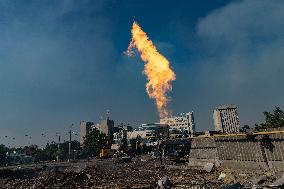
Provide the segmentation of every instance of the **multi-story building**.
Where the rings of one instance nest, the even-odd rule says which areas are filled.
[[[138,137],[140,137],[142,139],[143,143],[149,146],[156,145],[157,145],[158,141],[162,139],[165,139],[169,137],[169,126],[166,124],[155,123],[151,124],[142,124],[139,128],[132,130],[132,128],[130,129],[124,129],[119,132],[114,133],[114,144],[118,144],[118,145],[122,143],[122,139],[127,139],[127,140],[129,144],[130,140],[135,139]]]
[[[141,124],[139,128],[132,131],[127,132],[127,138],[129,142],[131,139],[135,139],[139,136],[142,139],[143,143],[147,145],[148,146],[154,146],[158,144],[158,141],[164,139],[169,138],[169,126],[166,124],[157,123],[154,123],[150,124]]]
[[[128,131],[127,134],[127,138],[128,140],[135,139],[139,136],[140,137],[143,139],[146,138],[146,131],[144,130],[135,130],[131,131]]]
[[[233,105],[226,105],[220,106],[214,109],[213,115],[213,119],[214,123],[215,131],[219,131],[223,133],[238,133],[239,131],[240,126],[239,119],[237,112],[237,108],[236,105],[232,104]]]
[[[152,138],[161,139],[168,138],[169,136],[169,126],[168,124],[155,123],[151,124],[142,124],[139,129],[145,131],[145,138]]]
[[[95,123],[91,122],[80,121],[80,144],[83,145],[85,136],[90,133],[91,130],[94,125],[94,124]]]
[[[108,138],[110,142],[113,140],[114,126],[114,121],[109,119],[109,118],[106,119],[101,121],[101,122],[98,126],[100,132],[105,134]]]
[[[164,118],[160,119],[160,123],[164,124],[168,124],[170,127],[170,135],[173,136],[173,135],[181,137],[184,136],[193,136],[193,135],[195,131],[195,126],[193,112],[194,111],[186,113],[181,113],[181,115],[179,116]]]
[[[113,132],[114,130],[113,135],[113,143],[116,144],[121,144],[123,139],[126,139],[127,141],[127,134],[128,132],[132,132],[133,130],[133,128],[128,124],[121,123],[115,126]]]
[[[120,122],[118,125],[114,126],[114,130],[113,131],[114,133],[118,132],[122,130],[130,131],[134,130],[133,129],[132,125],[131,127],[130,124],[127,124]]]

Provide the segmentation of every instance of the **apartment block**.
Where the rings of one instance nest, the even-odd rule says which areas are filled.
[[[183,113],[180,114],[180,116],[169,117],[161,119],[160,118],[160,123],[164,124],[168,124],[170,128],[170,135],[173,136],[173,135],[181,137],[184,136],[188,135],[189,136],[193,136],[193,135],[195,131],[195,126],[193,112],[192,110],[191,112]]]
[[[240,126],[239,119],[237,111],[237,106],[233,104],[231,105],[226,105],[220,106],[214,109],[213,115],[213,119],[214,123],[215,131],[220,131],[220,132],[229,134],[230,133],[238,133],[239,131]]]

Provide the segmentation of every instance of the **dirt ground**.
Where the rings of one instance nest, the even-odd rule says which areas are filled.
[[[250,174],[238,174],[228,170],[222,170],[227,176],[223,179],[218,179],[218,178],[222,171],[213,169],[210,173],[203,170],[190,169],[186,166],[181,164],[177,165],[170,165],[171,163],[164,161],[165,166],[161,165],[159,161],[146,157],[138,157],[127,163],[114,163],[111,159],[97,160],[90,162],[85,162],[77,164],[68,164],[52,166],[53,165],[46,166],[44,165],[32,167],[25,167],[9,169],[0,169],[0,188],[10,189],[21,188],[50,188],[54,189],[59,188],[68,188],[72,189],[79,188],[141,188],[158,188],[158,180],[166,176],[168,177],[170,184],[166,185],[165,188],[221,188],[230,184],[239,183],[245,186],[249,185],[248,181],[251,176]]]

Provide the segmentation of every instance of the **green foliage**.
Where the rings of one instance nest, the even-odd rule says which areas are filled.
[[[0,145],[0,165],[4,163],[5,162],[6,152],[12,153],[14,151],[28,155],[34,157],[35,162],[57,160],[57,157],[59,157],[59,160],[64,160],[68,159],[69,155],[69,141],[65,141],[65,142],[59,144],[59,150],[58,148],[58,144],[54,142],[46,144],[45,148],[41,149],[36,145],[32,145],[19,148],[8,148],[3,145]],[[78,157],[81,151],[80,143],[78,141],[74,140],[75,141],[71,141],[71,158]]]
[[[129,143],[130,141],[130,145],[132,149],[140,150],[141,148],[142,139],[141,136],[138,135],[136,138],[130,139]],[[137,149],[136,148],[137,146]]]
[[[68,159],[69,155],[69,141],[65,141],[65,142],[59,144],[59,150],[58,148],[58,144],[54,143],[55,142],[49,143],[48,142],[44,149],[35,148],[35,146],[24,147],[24,149],[31,148],[27,151],[32,151],[32,153],[25,153],[34,157],[36,162],[41,161],[48,161],[57,160],[57,157],[59,157],[59,160],[64,160]],[[71,157],[75,156],[74,155],[74,153],[76,153],[81,150],[80,145],[80,144],[78,141],[74,140],[75,141],[71,141]]]
[[[45,149],[38,149],[37,153],[34,155],[35,161],[35,162],[46,161],[50,160],[49,157],[50,159],[50,154],[46,152],[48,151]]]
[[[66,141],[62,143],[61,142],[59,151],[57,151],[58,155],[59,155],[59,159],[68,159],[69,153],[69,141]],[[74,155],[74,153],[76,153],[80,151],[81,151],[80,143],[78,141],[74,140],[72,141],[71,142],[71,157],[75,156]]]
[[[147,153],[153,150],[151,148],[151,147],[145,145],[147,144],[143,144],[143,140],[141,136],[138,135],[136,138],[132,139],[130,139],[130,142],[129,140],[131,150],[135,152],[137,154],[142,154]]]
[[[35,156],[40,149],[39,149],[37,145],[32,145],[28,146],[25,146],[25,147],[21,149],[21,153],[23,153],[27,155],[34,156]]]
[[[248,125],[244,125],[244,126],[240,128],[240,132],[245,133],[249,130],[250,130],[250,126]]]
[[[83,148],[85,152],[86,152],[88,156],[98,156],[101,148],[103,148],[106,144],[106,138],[107,138],[105,134],[101,133],[99,130],[95,129],[85,136],[85,138]]]
[[[54,143],[54,142],[50,144],[48,143],[44,149],[40,151],[39,150],[37,156],[36,154],[36,159],[38,159],[42,161],[47,161],[56,160],[58,155],[60,160],[64,160],[68,159],[69,155],[69,141],[65,141],[65,142],[59,144],[59,150],[58,148],[58,144]],[[74,153],[76,153],[79,151],[81,151],[80,143],[78,141],[74,140],[75,141],[71,141],[71,157],[75,156],[74,155]]]
[[[284,112],[278,107],[274,107],[276,108],[272,111],[274,112],[269,112],[265,111],[264,113],[265,117],[265,123],[255,124],[255,128],[257,131],[268,128],[276,128],[283,127],[284,125]]]
[[[56,160],[56,157],[58,153],[58,149],[57,144],[53,143],[49,144],[48,142],[47,144],[41,155],[44,156],[45,156],[45,158],[41,160],[47,160],[51,161],[52,160]]]
[[[119,150],[121,150],[125,152],[129,151],[128,150],[128,143],[126,138],[124,138],[121,140],[122,144]]]
[[[1,144],[0,147],[0,165],[4,164],[5,160],[5,155],[8,150],[9,150],[5,145]]]

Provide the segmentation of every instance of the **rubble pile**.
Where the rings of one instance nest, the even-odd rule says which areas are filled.
[[[214,169],[209,171],[205,170],[190,169],[185,166],[162,166],[158,160],[154,160],[143,158],[136,158],[130,162],[122,163],[115,163],[111,160],[95,160],[94,162],[81,164],[71,164],[65,167],[51,167],[42,166],[41,168],[21,168],[13,170],[5,169],[0,169],[0,188],[10,189],[19,188],[71,188],[119,188],[123,189],[130,188],[134,189],[161,188],[221,188],[230,185],[243,186],[249,183],[249,179],[250,175],[246,174],[239,174],[223,170],[223,172]],[[263,177],[251,180],[256,184],[265,180],[269,180],[269,177]]]
[[[153,167],[145,162],[135,162],[120,164],[113,164],[113,162],[105,160],[107,161],[99,161],[94,164],[87,167],[84,170],[77,172],[75,168],[73,172],[70,168],[66,169],[54,168],[56,169],[48,169],[44,168],[40,169],[18,169],[13,171],[9,170],[0,170],[0,188],[63,188],[155,188],[160,175],[156,173],[162,172],[158,169]],[[30,174],[23,174],[26,172]]]

